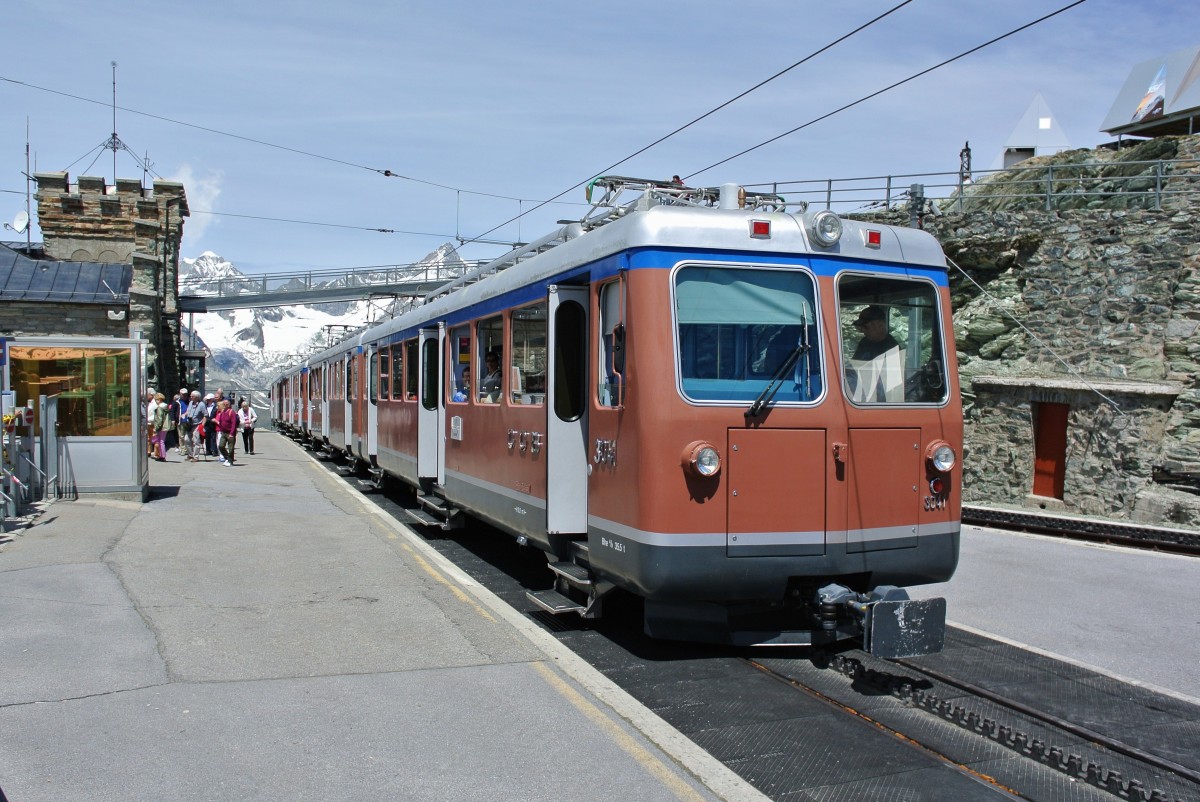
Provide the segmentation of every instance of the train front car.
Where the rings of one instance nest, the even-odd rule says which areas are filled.
[[[945,600],[910,601],[903,587],[945,581],[953,574],[958,559],[962,420],[944,254],[934,238],[921,231],[841,220],[829,211],[797,214],[741,209],[724,196],[718,209],[654,206],[614,224],[628,243],[612,276],[593,274],[598,324],[596,399],[588,425],[592,466],[588,484],[588,561],[591,572],[645,598],[645,629],[650,636],[736,644],[817,644],[852,637],[883,658],[940,651],[945,629]]]

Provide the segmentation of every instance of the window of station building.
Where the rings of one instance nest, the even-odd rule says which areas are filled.
[[[39,395],[57,395],[58,436],[131,436],[134,429],[134,415],[139,413],[131,398],[131,353],[129,349],[14,345],[9,348],[11,388],[15,391],[17,403],[23,406],[32,400],[37,411]]]
[[[404,368],[405,382],[404,397],[406,401],[415,401],[418,393],[419,362],[418,357],[418,342],[415,338],[404,343]]]
[[[603,284],[599,290],[598,341],[600,346],[598,386],[598,401],[601,406],[618,407],[623,403],[626,343],[624,278]]]
[[[840,278],[838,284],[839,327],[843,360],[843,384],[846,395],[854,404],[915,403],[942,404],[948,397],[944,344],[937,289],[930,281],[848,274]]]
[[[448,334],[449,344],[449,363],[447,371],[449,382],[450,402],[455,403],[466,403],[470,401],[471,383],[470,371],[471,359],[471,341],[469,324],[452,328]]]
[[[510,331],[511,339],[508,352],[510,356],[507,365],[500,365],[508,370],[508,385],[511,403],[538,405],[545,403],[547,366],[547,302],[541,301],[532,305],[513,310],[511,314]]]
[[[806,403],[819,398],[823,390],[814,283],[810,274],[800,269],[756,268],[719,265],[684,266],[675,273],[675,298],[680,386],[684,395],[691,400],[715,402],[752,402],[770,392],[772,403]]]
[[[478,401],[483,404],[493,404],[499,402],[503,389],[504,346],[503,339],[503,317],[498,315],[479,321],[476,325],[476,383]]]
[[[404,370],[403,357],[405,348],[403,343],[394,343],[390,350],[391,399],[401,401],[404,397]]]

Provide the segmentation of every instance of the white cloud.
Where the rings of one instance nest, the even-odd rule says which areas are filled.
[[[217,200],[221,194],[224,182],[224,173],[218,170],[210,170],[198,175],[190,164],[184,163],[167,179],[183,184],[186,194],[189,208],[201,212],[215,212]],[[212,214],[192,213],[184,227],[184,237],[189,251],[196,251],[208,225],[220,222]]]

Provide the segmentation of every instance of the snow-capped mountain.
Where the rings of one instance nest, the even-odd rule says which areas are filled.
[[[405,308],[409,302],[405,299],[383,301],[374,299],[326,303],[239,309],[184,316],[184,342],[191,348],[189,336],[196,336],[196,346],[208,349],[207,387],[234,386],[256,394],[265,391],[273,377],[304,355],[325,348],[363,326],[387,319]],[[195,259],[181,258],[179,278],[179,295],[205,295],[220,279],[226,295],[232,289],[237,293],[261,292],[261,281],[240,272],[231,262],[212,252],[205,252]],[[430,267],[440,267],[443,271],[460,272],[465,266],[452,244],[446,243],[412,266],[414,274],[423,272]],[[317,287],[342,285],[347,279],[339,278]]]

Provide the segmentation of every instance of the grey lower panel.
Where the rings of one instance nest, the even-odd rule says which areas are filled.
[[[648,599],[691,601],[778,601],[784,598],[789,582],[797,578],[833,578],[865,575],[870,587],[888,584],[903,586],[947,581],[953,573],[958,561],[959,532],[922,535],[913,548],[850,552],[844,544],[827,544],[821,554],[783,556],[731,557],[724,545],[670,546],[638,542],[625,532],[617,533],[592,524],[588,533],[589,555],[593,570],[628,590]]]

